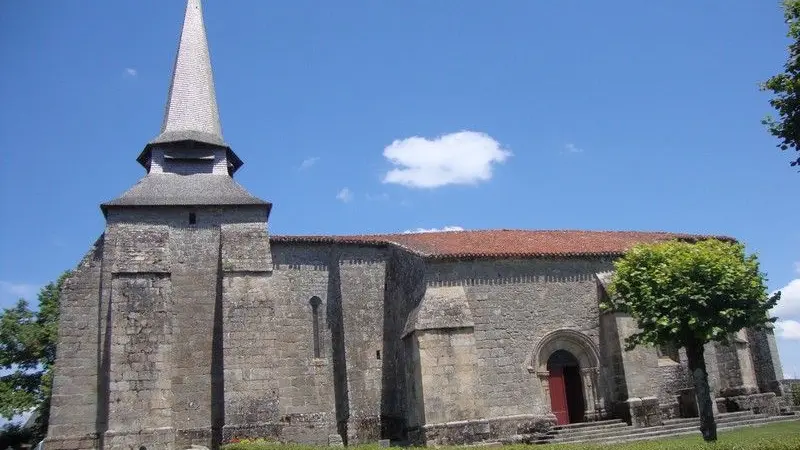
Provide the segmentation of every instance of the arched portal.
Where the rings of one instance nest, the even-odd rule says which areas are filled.
[[[562,397],[564,405],[572,406],[572,410],[566,410],[559,419],[559,423],[565,420],[570,422],[598,420],[606,415],[604,399],[598,395],[599,351],[593,340],[580,331],[571,329],[559,329],[546,334],[535,345],[528,359],[528,371],[538,375],[542,392],[542,402],[551,403],[545,406],[552,406],[550,367],[562,367],[561,374],[563,383],[555,386],[557,388],[563,384],[564,392]],[[568,384],[572,395],[567,397]],[[582,392],[578,396],[579,388]],[[567,402],[570,397],[572,403]],[[580,411],[581,404],[584,409]]]
[[[547,359],[548,381],[552,411],[556,418],[559,425],[582,422],[584,418],[584,413],[586,404],[584,396],[579,363],[576,357],[571,353],[565,350],[557,350]]]

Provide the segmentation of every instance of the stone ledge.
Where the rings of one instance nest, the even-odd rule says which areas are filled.
[[[241,439],[246,438],[266,438],[277,439],[281,436],[284,424],[272,422],[262,422],[258,423],[233,425],[225,425],[223,428],[222,438],[224,442],[229,442],[235,438]]]
[[[428,424],[418,427],[408,429],[409,440],[413,445],[457,445],[496,441],[513,436],[525,435],[536,436],[546,434],[555,423],[555,417],[551,415],[517,415],[483,419],[466,420],[434,424]]]
[[[227,443],[236,438],[241,439],[247,438],[249,439],[264,438],[280,442],[301,442],[320,445],[325,445],[331,433],[336,430],[331,429],[330,421],[325,413],[318,414],[295,414],[283,416],[278,422],[260,422],[244,424],[229,424],[224,426],[222,430],[222,443]]]
[[[70,436],[48,437],[44,440],[43,449],[46,450],[92,450],[98,448],[96,434],[90,434],[88,435]]]
[[[112,430],[106,431],[103,435],[103,448],[132,448],[137,449],[144,447],[149,450],[173,448],[176,440],[176,433],[174,428],[170,427],[162,427],[160,428],[150,428],[137,431],[118,431]]]

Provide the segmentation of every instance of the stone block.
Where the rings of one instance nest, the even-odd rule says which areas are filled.
[[[720,397],[715,399],[718,410],[722,412],[752,411],[755,414],[764,414],[771,416],[780,414],[781,405],[780,400],[772,391],[767,393],[755,394],[725,397]]]
[[[649,397],[635,398],[631,398],[626,401],[629,409],[631,424],[635,427],[647,427],[658,426],[663,424],[658,398],[654,396]]]

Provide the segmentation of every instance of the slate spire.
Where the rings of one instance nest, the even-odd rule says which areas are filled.
[[[160,134],[148,143],[139,160],[144,166],[148,157],[149,151],[154,146],[163,147],[178,143],[191,142],[228,149],[234,171],[242,164],[223,139],[222,130],[217,103],[209,48],[204,24],[201,0],[188,0],[168,94]]]
[[[137,159],[147,170],[147,174],[132,187],[115,199],[100,205],[105,215],[111,208],[153,206],[254,206],[265,207],[268,218],[271,204],[250,194],[233,179],[233,174],[243,163],[223,140],[215,94],[209,50],[204,26],[200,0],[188,0],[187,6],[167,100],[161,133],[147,144]]]

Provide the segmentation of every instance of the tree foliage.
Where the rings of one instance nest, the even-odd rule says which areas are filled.
[[[726,341],[730,335],[743,328],[761,328],[775,320],[768,317],[769,310],[774,307],[781,294],[769,298],[764,276],[760,273],[757,255],[746,255],[742,244],[709,239],[695,243],[674,241],[662,243],[636,246],[615,263],[615,275],[610,286],[611,302],[604,307],[631,314],[638,321],[641,331],[631,336],[626,342],[629,350],[638,345],[683,344],[697,342]]]
[[[4,427],[0,428],[0,449],[14,449],[14,450],[26,448],[36,440],[33,430],[23,429],[20,425],[14,424],[6,424]]]
[[[756,255],[746,255],[743,244],[710,239],[694,243],[675,241],[634,246],[626,255],[615,262],[615,273],[609,288],[609,300],[600,306],[604,309],[629,314],[637,323],[640,330],[626,339],[626,349],[631,350],[638,345],[650,345],[655,346],[669,344],[685,348],[696,391],[701,418],[701,429],[706,440],[716,440],[716,426],[714,422],[707,374],[702,347],[710,341],[725,342],[735,333],[744,328],[762,329],[775,320],[769,317],[769,310],[774,307],[780,297],[779,293],[770,298]]]
[[[20,299],[14,307],[5,309],[0,315],[0,367],[5,375],[0,376],[0,416],[10,419],[20,414],[35,410],[38,416],[37,423],[40,435],[46,430],[52,384],[52,370],[55,360],[58,330],[59,297],[62,284],[70,273],[65,273],[54,283],[52,282],[40,290],[38,297],[39,305],[38,310],[32,309],[26,300]]]
[[[771,106],[777,111],[778,119],[768,116],[763,121],[771,133],[780,140],[778,147],[782,150],[794,149],[796,151],[800,150],[798,146],[800,139],[800,0],[784,0],[783,4],[785,21],[788,26],[787,36],[791,39],[788,49],[788,57],[784,67],[784,71],[772,77],[762,84],[761,89],[765,91],[770,91],[775,95],[770,101]],[[793,166],[800,166],[800,154],[789,163]]]

